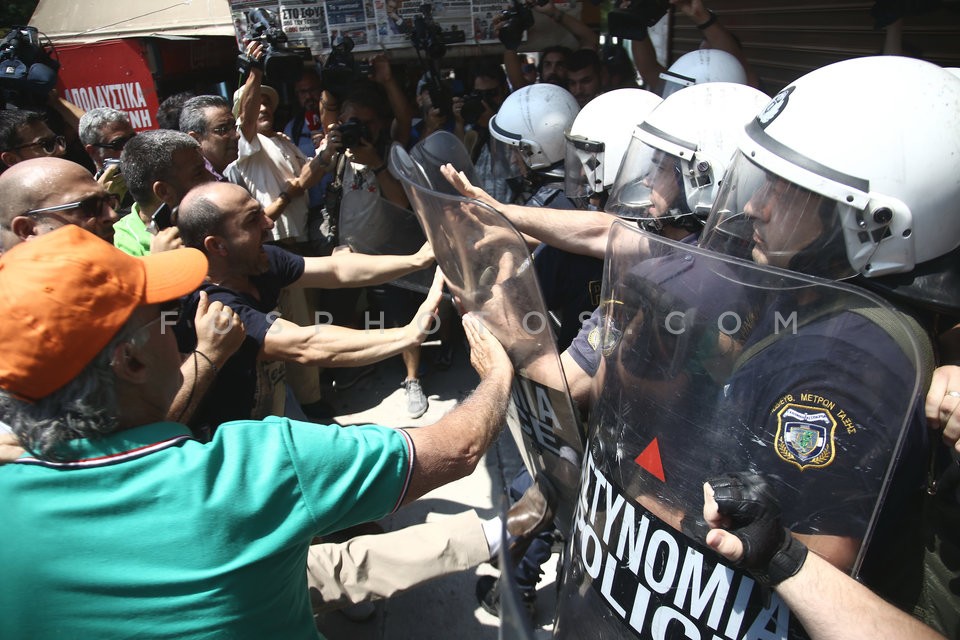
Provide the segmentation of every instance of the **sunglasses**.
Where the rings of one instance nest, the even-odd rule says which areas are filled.
[[[54,215],[58,212],[68,211],[74,209],[78,209],[84,214],[84,219],[97,218],[104,215],[106,206],[115,211],[119,204],[119,198],[112,194],[91,196],[80,201],[26,211],[21,215],[28,216],[49,217],[57,220],[65,224],[71,224],[71,222],[64,219],[60,216]]]
[[[55,136],[41,139],[37,141],[16,146],[11,148],[11,150],[18,150],[38,146],[48,155],[55,153],[58,148],[65,149],[65,138],[62,136]]]
[[[122,151],[126,143],[138,134],[134,133],[116,139],[108,143],[95,143],[91,145],[97,148],[113,150],[114,151]]]
[[[213,128],[210,130],[214,135],[222,136],[236,130],[236,124],[231,124],[229,125],[224,125]]]

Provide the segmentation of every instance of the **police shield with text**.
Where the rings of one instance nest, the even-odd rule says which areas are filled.
[[[784,604],[766,587],[785,576],[752,574],[723,560],[703,545],[703,481],[732,471],[763,475],[775,492],[786,528],[818,554],[877,590],[880,575],[895,576],[908,551],[903,535],[916,513],[926,465],[926,430],[920,402],[933,361],[928,336],[919,323],[866,288],[916,309],[957,311],[959,288],[936,287],[936,282],[956,282],[960,219],[955,214],[960,188],[960,138],[943,132],[959,130],[960,81],[935,65],[901,57],[851,59],[813,71],[788,86],[748,125],[696,248],[617,224],[611,232],[604,281],[600,342],[603,353],[573,528],[562,579],[555,636],[563,638],[785,638],[805,635]]]
[[[396,144],[391,151],[390,168],[399,178],[422,224],[450,288],[464,310],[480,315],[486,326],[506,345],[517,372],[508,417],[508,426],[532,475],[543,474],[550,480],[558,495],[557,524],[563,529],[571,523],[585,436],[564,381],[554,338],[526,244],[514,228],[497,212],[480,202],[434,190],[426,171]]]

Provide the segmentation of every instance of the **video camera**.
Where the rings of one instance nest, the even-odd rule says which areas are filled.
[[[438,60],[444,56],[448,45],[466,42],[466,33],[461,29],[444,31],[433,17],[433,8],[431,4],[421,4],[420,9],[420,14],[415,18],[410,38],[415,49],[419,52],[425,52],[430,59]]]
[[[373,69],[369,62],[357,61],[353,55],[354,41],[348,36],[340,36],[332,42],[331,52],[327,57],[322,69],[322,77],[325,88],[342,89],[348,87],[355,79],[369,76]]]
[[[525,3],[518,0],[514,0],[513,5],[510,9],[502,11],[500,16],[498,37],[501,43],[509,50],[516,50],[522,41],[523,33],[535,23],[531,8]],[[544,6],[550,0],[537,0],[537,5]]]
[[[620,38],[634,40],[641,40],[647,36],[647,29],[657,24],[670,8],[669,0],[632,0],[628,8],[611,10],[608,14],[608,30],[610,36]]]
[[[51,57],[52,45],[41,43],[38,30],[29,26],[14,26],[0,42],[0,96],[4,101],[25,108],[44,104],[49,93],[55,86],[60,63]]]
[[[248,35],[250,39],[259,41],[264,44],[265,54],[262,62],[265,75],[270,79],[279,82],[293,83],[299,79],[302,73],[304,60],[311,60],[309,48],[301,47],[299,52],[295,52],[288,44],[288,36],[281,28],[275,14],[268,9],[260,8],[254,8],[245,12],[249,30]]]
[[[448,117],[452,112],[452,96],[450,91],[441,81],[436,62],[444,56],[448,45],[466,42],[466,33],[460,29],[444,31],[433,17],[433,8],[431,4],[421,4],[420,13],[414,20],[413,27],[409,35],[428,80],[427,88],[433,107],[437,108],[444,117]],[[426,53],[427,61],[423,60],[420,53]]]

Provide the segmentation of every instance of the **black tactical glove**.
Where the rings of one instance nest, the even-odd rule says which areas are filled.
[[[779,505],[772,490],[763,477],[758,474],[741,472],[729,474],[708,480],[714,492],[714,498],[721,514],[731,519],[733,525],[727,530],[741,540],[743,547],[743,554],[737,565],[747,570],[764,586],[772,587],[797,573],[806,559],[807,547],[794,537],[781,524]]]

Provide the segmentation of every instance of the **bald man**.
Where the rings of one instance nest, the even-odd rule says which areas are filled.
[[[75,224],[112,244],[114,234],[113,225],[119,219],[115,210],[116,198],[95,181],[87,169],[73,162],[54,157],[25,160],[14,165],[0,175],[0,238],[4,252],[33,236],[41,235],[68,224]]]
[[[23,242],[67,225],[76,225],[112,244],[114,235],[113,225],[119,219],[115,210],[116,198],[94,179],[87,169],[75,163],[58,158],[51,157],[26,160],[11,167],[0,175],[0,241],[4,252]],[[208,302],[205,295],[197,306],[193,318],[198,337],[196,348],[185,357],[181,370],[185,381],[169,409],[168,418],[187,423],[214,379],[217,368],[223,365],[242,343],[244,334],[243,324],[231,309],[218,302]]]

